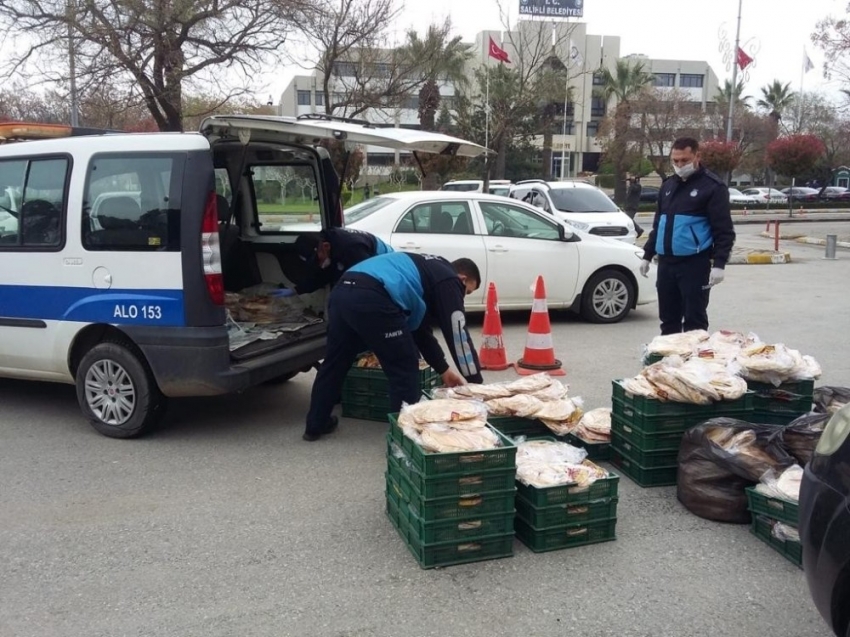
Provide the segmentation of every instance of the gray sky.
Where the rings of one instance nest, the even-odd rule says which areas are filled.
[[[734,42],[738,0],[585,0],[584,22],[588,23],[588,32],[597,35],[617,35],[621,37],[621,54],[641,53],[653,58],[708,61],[721,80],[732,75],[722,62],[718,32],[725,22],[731,47]],[[804,45],[816,68],[805,75],[804,89],[834,93],[837,89],[823,78],[822,55],[811,43],[810,37],[818,20],[830,14],[843,15],[848,0],[743,0],[741,41],[747,51],[754,45],[759,47],[747,86],[747,94],[757,95],[760,88],[775,78],[792,84],[792,90],[799,90]],[[470,42],[480,30],[502,30],[503,21],[497,0],[408,0],[395,29],[398,38],[409,28],[414,27],[421,32],[428,23],[441,22],[447,15],[451,18],[457,33]],[[265,79],[276,101],[293,74],[306,72],[302,69],[288,68],[285,73]],[[517,21],[519,0],[501,0],[511,22]]]

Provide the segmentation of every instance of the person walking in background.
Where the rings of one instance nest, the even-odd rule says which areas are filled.
[[[692,138],[684,137],[676,140],[672,146],[671,159],[675,174],[664,181],[661,187],[654,221],[645,246],[639,272],[646,277],[653,257],[658,256],[657,291],[662,335],[707,328],[709,324],[707,312],[710,288],[724,281],[725,267],[735,241],[735,233],[731,215],[728,188],[720,178],[700,165],[698,141]]]
[[[339,421],[332,411],[346,376],[359,353],[368,350],[375,354],[388,380],[390,411],[398,411],[404,402],[414,403],[420,400],[419,355],[441,376],[445,386],[483,382],[478,357],[466,325],[463,298],[480,287],[481,275],[473,260],[462,258],[451,263],[438,256],[394,252],[370,258],[349,269],[331,293],[329,301],[327,347],[326,355],[314,381],[303,439],[310,443],[335,430]],[[431,329],[432,321],[439,326],[458,370],[450,369],[443,352]]]
[[[640,183],[640,177],[634,177],[629,180],[624,209],[628,216],[633,220],[638,239],[645,233],[643,229],[636,220],[636,216],[640,203],[640,198],[642,191],[642,187]]]

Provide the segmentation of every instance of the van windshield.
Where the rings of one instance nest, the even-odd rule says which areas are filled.
[[[549,195],[556,209],[563,212],[578,213],[616,212],[620,210],[613,201],[600,190],[593,188],[553,188],[549,190]]]

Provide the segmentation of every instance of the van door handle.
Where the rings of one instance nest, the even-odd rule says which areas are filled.
[[[421,246],[412,242],[409,242],[401,246],[402,251],[403,250],[420,250]]]
[[[502,245],[495,245],[487,249],[491,252],[497,252],[501,253],[510,251],[507,248]]]

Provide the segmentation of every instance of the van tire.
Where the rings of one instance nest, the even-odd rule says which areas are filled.
[[[77,398],[84,415],[98,432],[108,437],[124,439],[140,436],[154,427],[164,415],[166,403],[144,358],[128,343],[117,341],[105,341],[96,345],[84,355],[79,365],[76,376]],[[105,404],[101,412],[98,405],[92,405],[92,394],[98,385],[102,386]],[[122,388],[109,393],[119,383]],[[119,401],[122,393],[124,402]]]

